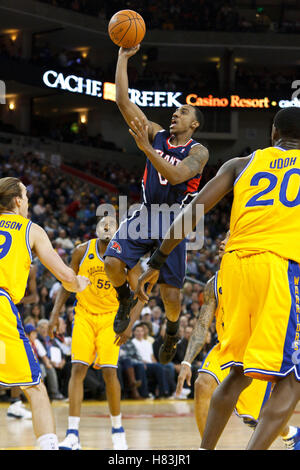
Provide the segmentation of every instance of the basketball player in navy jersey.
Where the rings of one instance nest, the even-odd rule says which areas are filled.
[[[146,209],[148,226],[148,236],[133,240],[128,236],[125,238],[120,235],[121,230],[128,229],[142,213],[138,211],[121,224],[105,253],[105,266],[106,272],[117,292],[120,306],[115,319],[114,328],[117,335],[121,335],[137,317],[141,310],[142,303],[135,299],[127,281],[127,271],[131,270],[141,258],[154,248],[159,246],[163,237],[161,217],[151,228],[150,222],[154,204],[158,205],[166,204],[170,207],[174,204],[181,206],[188,204],[193,196],[197,193],[203,169],[209,157],[208,151],[204,146],[192,139],[193,132],[203,125],[203,114],[196,108],[189,105],[183,105],[172,114],[169,130],[165,130],[158,124],[148,120],[140,108],[129,99],[128,92],[128,75],[127,71],[128,59],[139,50],[138,46],[130,49],[120,48],[116,70],[116,102],[139,148],[147,157],[146,166],[142,182],[143,203],[142,210]],[[166,363],[172,360],[176,350],[178,322],[181,309],[180,294],[185,275],[186,255],[185,239],[170,256],[161,273],[158,281],[167,319],[167,327],[164,344],[160,348],[159,357],[160,363]],[[154,240],[153,232],[159,226],[159,235]],[[143,138],[138,137],[140,132],[144,133]]]

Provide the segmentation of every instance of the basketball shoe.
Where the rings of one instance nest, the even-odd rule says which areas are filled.
[[[119,427],[121,428],[112,428],[112,435],[113,449],[116,450],[126,450],[128,449],[128,445],[127,445],[125,432],[123,427]]]
[[[300,429],[299,427],[295,427],[295,434],[290,437],[285,439],[283,437],[283,441],[286,449],[289,450],[300,450]]]
[[[32,415],[31,411],[27,410],[21,400],[19,400],[11,404],[7,410],[7,417],[9,417],[19,419],[32,419]]]
[[[81,447],[79,438],[79,434],[78,430],[72,429],[68,429],[66,433],[66,436],[64,440],[60,443],[59,444],[59,450],[81,450]]]
[[[164,339],[164,343],[161,346],[159,350],[159,362],[162,364],[166,364],[173,360],[174,355],[175,356],[177,345],[178,340],[179,341],[180,337],[176,335],[170,335],[166,334]]]

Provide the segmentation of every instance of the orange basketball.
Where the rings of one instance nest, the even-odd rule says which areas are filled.
[[[121,10],[113,15],[109,23],[108,28],[108,32],[111,39],[116,45],[121,46],[125,48],[129,48],[134,47],[141,43],[144,37],[146,30],[145,22],[140,14],[134,11],[130,10]]]

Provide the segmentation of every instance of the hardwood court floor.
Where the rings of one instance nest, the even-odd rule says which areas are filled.
[[[126,431],[129,449],[136,450],[197,450],[200,444],[200,440],[196,426],[193,411],[193,400],[172,400],[132,401],[122,401],[123,424]],[[83,450],[112,450],[110,430],[111,426],[106,401],[85,401],[82,406],[82,415],[80,429],[80,437]],[[18,420],[6,417],[7,403],[0,403],[0,450],[33,450],[37,449],[31,421]],[[252,431],[236,416],[232,415],[218,446],[218,450],[235,450],[244,449],[251,435]],[[68,402],[52,402],[56,423],[58,437],[60,441],[64,438],[67,424],[68,410]],[[299,403],[290,421],[291,424],[300,426],[300,405]],[[280,450],[284,449],[281,439],[279,437],[272,445],[271,450]]]

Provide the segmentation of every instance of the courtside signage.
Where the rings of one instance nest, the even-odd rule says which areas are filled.
[[[165,107],[170,108],[179,107],[184,104],[188,104],[202,108],[219,109],[268,109],[276,107],[283,108],[291,106],[300,107],[300,101],[296,98],[290,100],[288,99],[274,100],[268,97],[259,98],[251,97],[242,97],[236,94],[232,94],[224,97],[217,97],[210,94],[206,96],[200,96],[195,93],[186,94],[181,92],[161,91],[153,91],[129,89],[129,97],[131,101],[141,107]],[[110,82],[103,82],[88,78],[82,77],[72,74],[65,76],[62,72],[58,72],[54,70],[47,70],[42,77],[43,82],[47,87],[59,89],[73,93],[77,93],[112,101],[116,101],[115,84]]]

